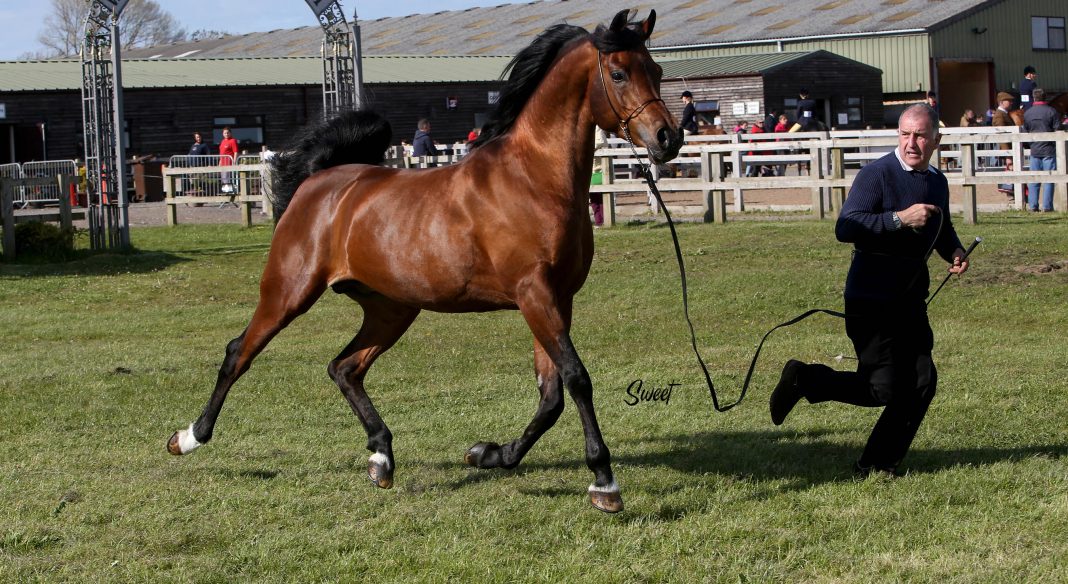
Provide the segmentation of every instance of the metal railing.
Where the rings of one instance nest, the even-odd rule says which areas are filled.
[[[7,178],[54,178],[59,175],[77,175],[77,163],[73,160],[51,160],[47,161],[25,162],[20,165],[12,164],[3,165],[5,169],[0,176]],[[61,197],[69,198],[69,193],[61,193],[59,184],[50,182],[46,184],[19,187],[15,195],[14,204],[21,209],[30,206],[58,205]],[[21,167],[16,176],[14,166]]]

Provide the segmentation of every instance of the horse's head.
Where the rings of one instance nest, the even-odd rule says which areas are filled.
[[[591,79],[590,101],[595,123],[604,130],[615,133],[648,149],[653,160],[659,163],[674,159],[683,143],[679,125],[660,97],[661,67],[655,63],[644,44],[653,32],[656,15],[655,10],[651,10],[648,19],[634,24],[628,21],[629,10],[623,10],[616,15],[609,27],[599,26],[593,35],[593,42],[597,49],[597,66]]]

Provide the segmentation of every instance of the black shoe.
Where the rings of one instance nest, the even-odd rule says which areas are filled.
[[[854,475],[859,479],[865,479],[873,475],[884,478],[898,478],[904,476],[904,473],[898,471],[896,467],[884,467],[876,465],[865,466],[858,461],[853,464]]]
[[[781,425],[787,416],[802,396],[802,392],[797,383],[798,375],[805,363],[795,360],[789,360],[784,367],[779,382],[771,394],[769,402],[771,418],[775,425]]]

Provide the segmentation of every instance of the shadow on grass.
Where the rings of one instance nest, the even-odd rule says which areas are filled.
[[[106,276],[155,272],[179,264],[191,261],[197,257],[210,257],[259,252],[266,253],[270,248],[270,243],[263,243],[182,250],[174,251],[135,250],[128,252],[92,252],[85,250],[79,251],[75,260],[49,263],[30,261],[23,263],[0,263],[0,276],[29,277],[70,276]]]
[[[855,480],[851,466],[860,454],[862,446],[830,438],[835,432],[828,430],[798,432],[770,431],[708,432],[663,436],[638,442],[625,440],[611,446],[614,452],[613,461],[617,466],[650,469],[664,468],[691,475],[713,475],[720,480],[753,483],[751,499],[761,500],[792,491],[801,491],[826,483]],[[955,450],[917,449],[910,452],[903,469],[910,475],[930,474],[961,467],[978,467],[1036,457],[1060,458],[1068,454],[1068,443],[1004,448],[988,447]],[[532,471],[560,469],[585,469],[585,462],[578,457],[552,462],[525,462],[513,470],[472,470],[464,478],[436,485],[446,490],[459,490],[469,485],[506,476],[522,476]],[[643,490],[650,494],[670,494],[683,486],[669,479],[657,486],[643,485]],[[574,489],[562,488],[529,489],[522,492],[543,496],[574,496]],[[758,484],[774,481],[786,481],[773,487]]]
[[[62,276],[108,276],[126,274],[146,273],[160,270],[190,260],[168,252],[147,252],[135,250],[127,253],[116,252],[80,253],[73,261],[50,263],[0,263],[0,277],[39,277]],[[197,252],[188,252],[192,255]]]

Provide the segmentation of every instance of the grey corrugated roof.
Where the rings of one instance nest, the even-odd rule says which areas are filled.
[[[1004,0],[660,0],[631,6],[644,18],[651,7],[657,10],[657,23],[651,45],[655,47],[695,46],[802,37],[937,29],[973,11]],[[534,35],[551,25],[566,22],[592,30],[598,23],[607,23],[618,10],[628,7],[615,0],[548,0],[480,8],[359,21],[364,55],[418,54],[425,55],[513,55],[530,43]],[[322,34],[309,10],[309,26],[126,51],[128,58],[174,58],[180,55],[199,58],[242,57],[319,56]]]
[[[270,85],[316,85],[321,83],[322,65],[319,57],[284,57],[280,58],[207,59],[174,59],[168,60],[124,59],[122,70],[123,87],[129,89],[156,87],[216,87]],[[381,56],[363,58],[364,82],[369,83],[472,82],[497,80],[509,61],[509,57],[493,56]],[[0,91],[72,90],[81,89],[81,66],[79,60],[0,62]]]
[[[811,51],[737,55],[682,59],[669,59],[659,58],[658,62],[663,68],[663,79],[731,76],[769,72],[792,63],[805,60],[818,55],[825,55],[837,60],[849,62],[857,66],[877,70],[869,65],[848,59],[823,50]]]

